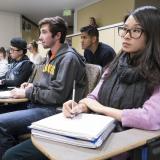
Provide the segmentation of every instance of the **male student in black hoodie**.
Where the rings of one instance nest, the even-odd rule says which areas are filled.
[[[12,96],[15,98],[22,98],[27,97],[31,102],[27,110],[19,111],[14,112],[5,114],[1,114],[0,119],[0,151],[1,157],[6,150],[14,145],[16,141],[16,137],[21,134],[28,132],[27,127],[33,122],[41,119],[47,117],[56,113],[56,107],[61,106],[66,100],[71,99],[72,95],[73,83],[75,79],[76,83],[76,91],[75,98],[78,102],[84,95],[85,91],[86,80],[85,67],[84,59],[74,50],[66,44],[64,44],[65,39],[67,31],[67,28],[65,22],[62,18],[57,16],[58,17],[46,18],[42,19],[39,23],[40,31],[40,36],[39,38],[44,48],[50,48],[45,66],[44,66],[42,75],[37,83],[33,84],[24,83],[19,89],[14,89],[12,92]],[[40,159],[36,149],[33,146],[30,139],[25,147],[21,147],[16,151],[16,155],[11,155],[12,159],[35,159],[33,160]],[[7,152],[3,159],[8,159],[8,157]]]
[[[10,55],[12,59],[12,63],[10,64],[9,65],[9,69],[5,75],[5,76],[0,79],[0,91],[3,90],[8,90],[8,87],[20,87],[20,85],[28,80],[32,72],[34,63],[31,62],[26,54],[27,50],[27,42],[23,39],[19,37],[15,37],[11,39],[10,44]],[[6,105],[2,106],[1,104],[0,113],[4,113],[19,110],[25,109],[26,107],[26,103],[24,102],[22,107],[22,105],[23,104],[10,105]]]
[[[33,66],[32,62],[31,62],[26,54],[27,50],[27,42],[23,39],[19,37],[14,37],[16,38],[12,38],[10,42],[11,45],[10,50],[10,55],[13,61],[9,66],[9,69],[5,75],[0,81],[0,89],[5,89],[10,86],[19,87],[22,83],[27,81],[32,72]]]

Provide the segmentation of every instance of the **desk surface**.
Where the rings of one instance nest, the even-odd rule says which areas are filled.
[[[100,148],[96,149],[91,149],[73,146],[71,145],[60,143],[42,139],[34,136],[32,134],[32,141],[35,146],[51,160],[99,160],[103,160],[103,159],[112,157],[119,154],[133,149],[143,145],[145,144],[147,140],[160,136],[160,130],[158,131],[147,131],[136,129],[129,129],[129,130],[117,133],[112,133],[109,137]]]
[[[29,100],[26,98],[17,99],[11,98],[7,98],[9,99],[0,99],[0,103],[16,103],[27,102]]]

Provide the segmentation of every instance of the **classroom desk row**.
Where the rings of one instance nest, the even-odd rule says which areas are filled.
[[[42,139],[34,136],[33,135],[31,136],[33,144],[44,154],[51,160],[102,160],[107,159],[122,153],[136,148],[145,145],[148,140],[155,138],[160,136],[160,130],[158,131],[148,131],[137,129],[130,129],[128,130],[116,133],[112,133],[109,137],[100,148],[94,149],[83,148],[61,143],[51,141]]]
[[[11,104],[18,103],[27,102],[29,100],[26,98],[17,99],[11,98],[7,98],[9,99],[0,99],[0,104]]]
[[[98,160],[102,160],[107,159],[122,153],[139,147],[145,145],[148,140],[158,137],[160,137],[160,130],[158,131],[148,131],[137,129],[130,129],[128,130],[116,133],[112,133],[109,137],[103,144],[100,148],[94,149],[83,148],[61,143],[51,141],[42,139],[34,136],[32,134],[31,138],[34,145],[44,154],[51,160]],[[8,99],[0,99],[0,103],[6,104],[13,103],[27,102],[28,100],[27,98],[19,99],[15,99],[12,98]]]

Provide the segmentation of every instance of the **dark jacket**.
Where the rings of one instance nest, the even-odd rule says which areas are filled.
[[[2,81],[2,86],[6,87],[11,86],[19,86],[24,82],[28,81],[29,78],[32,72],[33,68],[33,63],[29,60],[28,56],[24,55],[19,61],[14,61],[10,64],[9,69],[5,76],[5,77]]]
[[[76,87],[75,100],[77,101],[84,97],[86,85],[86,80],[85,61],[83,57],[81,56],[74,50],[66,44],[63,44],[61,48],[59,50],[56,56],[53,60],[48,60],[51,54],[50,50],[48,54],[49,56],[44,66],[43,71],[40,78],[38,82],[35,83],[33,88],[28,89],[26,92],[26,97],[30,99],[33,103],[46,104],[54,106],[62,106],[63,103],[68,100],[72,98],[73,82],[75,79],[76,81]]]
[[[85,59],[86,57],[86,62],[88,63],[100,65],[100,66],[104,67],[110,63],[114,58],[116,55],[116,54],[113,48],[110,46],[106,44],[99,42],[97,50],[96,49],[95,53],[92,53],[92,51],[88,49],[85,49],[84,54]]]

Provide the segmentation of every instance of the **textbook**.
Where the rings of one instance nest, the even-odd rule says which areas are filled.
[[[9,91],[0,91],[0,98],[3,99],[11,98],[11,92]]]
[[[59,114],[54,115],[33,123],[30,127],[32,129],[31,132],[34,136],[37,136],[46,139],[59,142],[80,146],[82,147],[95,148],[99,147],[103,142],[109,135],[113,130],[115,127],[115,119],[110,117],[96,114],[90,114],[84,113],[80,114],[73,118],[68,118],[64,117],[63,113],[59,113]]]

